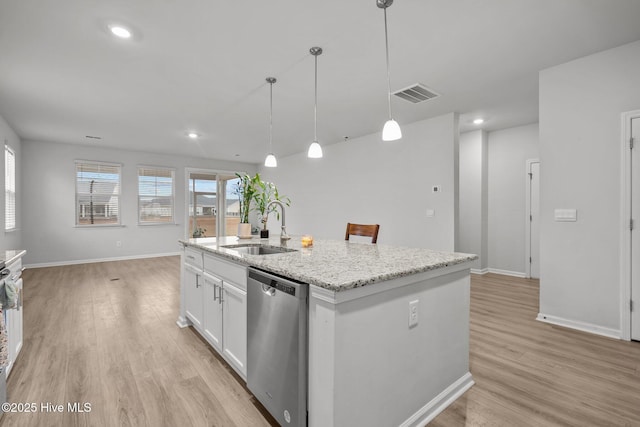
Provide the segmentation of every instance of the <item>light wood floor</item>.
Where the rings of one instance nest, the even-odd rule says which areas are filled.
[[[252,426],[274,426],[273,420],[247,391],[242,382],[192,329],[179,329],[175,324],[179,307],[179,257],[151,259],[25,270],[25,340],[23,350],[9,379],[10,402],[54,403],[91,402],[91,413],[6,413],[0,421],[0,426]],[[470,369],[477,384],[435,419],[429,426],[640,426],[640,343],[628,343],[552,326],[535,321],[538,309],[538,283],[534,281],[488,274],[484,276],[472,276]]]

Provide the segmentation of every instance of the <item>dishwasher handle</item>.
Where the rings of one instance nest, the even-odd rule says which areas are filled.
[[[276,289],[273,287],[263,283],[261,286],[263,293],[267,295],[268,296],[273,296],[275,295]]]

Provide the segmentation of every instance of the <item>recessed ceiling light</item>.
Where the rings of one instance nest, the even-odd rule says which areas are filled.
[[[120,38],[127,39],[131,38],[132,34],[130,30],[122,26],[118,25],[110,25],[109,28],[112,34]]]
[[[200,135],[194,132],[190,132],[187,134],[189,138],[193,139],[197,139],[199,136]]]
[[[473,120],[473,123],[477,125],[484,123],[484,119],[480,118],[476,118],[478,119]]]

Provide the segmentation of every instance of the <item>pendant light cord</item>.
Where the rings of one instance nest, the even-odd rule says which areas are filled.
[[[270,153],[273,153],[272,144],[272,130],[273,124],[272,120],[273,112],[273,94],[272,96],[273,88],[273,82],[270,82],[270,136],[269,145]]]
[[[314,56],[315,60],[315,93],[314,97],[315,101],[314,102],[314,142],[317,142],[317,73],[318,75],[317,68],[317,63],[318,59],[317,55]]]
[[[388,104],[389,118],[392,119],[391,99],[390,80],[389,52],[388,38],[387,21],[387,7],[385,6],[383,10],[384,12],[385,37],[386,57],[387,76],[388,92]]]

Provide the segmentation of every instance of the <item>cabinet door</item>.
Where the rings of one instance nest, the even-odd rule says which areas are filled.
[[[185,265],[185,272],[184,276],[185,280],[185,314],[186,316],[198,330],[202,330],[203,302],[203,281],[202,272],[188,265]]]
[[[243,377],[246,377],[246,367],[247,325],[246,321],[247,313],[247,292],[228,282],[224,282],[223,291],[223,354],[229,363],[230,363],[240,372]]]
[[[223,320],[222,315],[223,307],[221,302],[221,298],[223,283],[221,279],[215,277],[205,273],[204,276],[204,294],[203,296],[204,302],[203,323],[205,339],[218,351],[222,351],[222,339],[223,335],[222,324]]]

